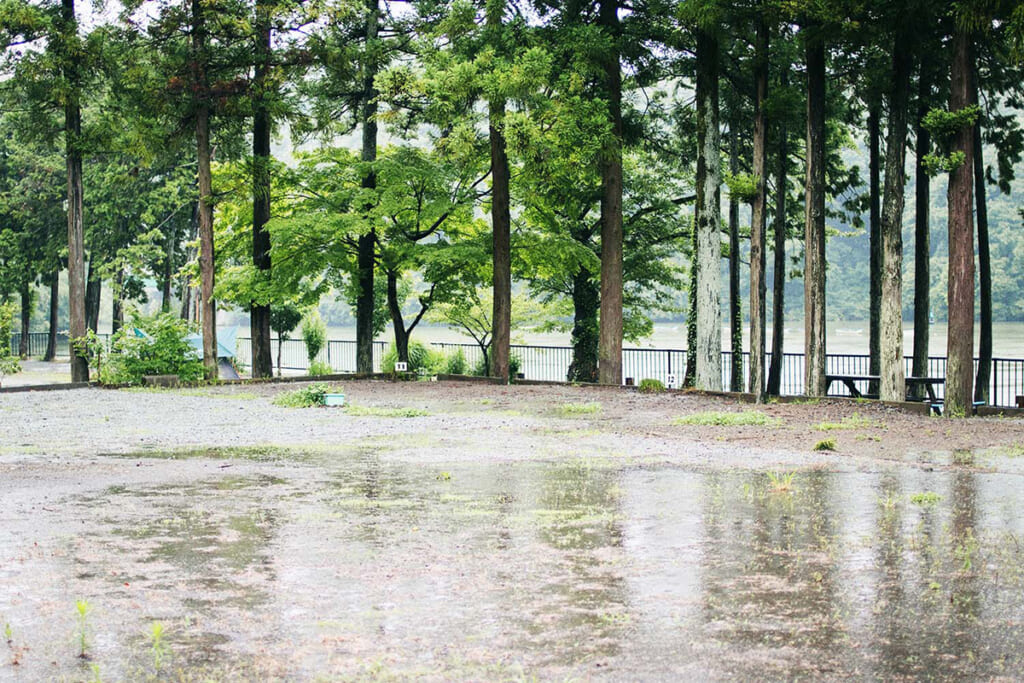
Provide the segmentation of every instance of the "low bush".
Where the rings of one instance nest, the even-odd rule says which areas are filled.
[[[324,404],[325,397],[327,393],[335,393],[339,390],[331,390],[326,383],[316,383],[298,389],[293,391],[284,392],[276,396],[273,400],[274,404],[282,407],[293,408],[300,408],[320,406]]]
[[[408,348],[408,371],[417,373],[421,372],[433,374],[444,372],[447,365],[447,356],[440,352],[435,351],[418,341],[410,340]],[[382,371],[389,374],[395,372],[395,364],[398,360],[397,350],[394,344],[390,344],[382,359]]]
[[[314,361],[309,364],[308,373],[309,376],[321,376],[334,374],[334,370],[328,363],[319,361]]]
[[[152,317],[131,313],[128,322],[111,337],[108,356],[100,371],[100,382],[112,384],[140,384],[146,375],[177,375],[182,382],[195,382],[204,379],[204,368],[200,352],[186,339],[191,331],[187,323],[171,313],[161,313]]]
[[[814,451],[835,451],[837,446],[836,439],[825,439],[816,443],[814,447]]]
[[[4,376],[18,373],[21,369],[20,362],[17,356],[10,353],[10,346],[12,323],[15,312],[14,305],[10,303],[0,304],[0,385]]]
[[[665,391],[666,389],[665,385],[659,380],[651,378],[645,378],[640,381],[637,388],[640,393],[660,393]]]
[[[301,334],[306,347],[307,356],[311,366],[327,342],[327,332],[326,325],[320,316],[318,311],[314,310],[303,319],[301,327]],[[317,373],[320,374],[330,374],[328,373]]]

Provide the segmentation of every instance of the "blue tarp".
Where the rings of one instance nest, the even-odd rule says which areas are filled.
[[[218,358],[233,358],[236,356],[235,351],[238,327],[217,329],[218,350],[217,355]],[[198,350],[201,356],[203,349],[203,340],[200,334],[192,333],[185,338]]]

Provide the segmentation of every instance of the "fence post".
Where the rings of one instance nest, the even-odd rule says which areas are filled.
[[[991,379],[992,383],[991,393],[989,401],[989,405],[994,406],[999,404],[999,400],[998,389],[999,385],[998,378],[998,360],[993,357],[991,371],[992,375]]]

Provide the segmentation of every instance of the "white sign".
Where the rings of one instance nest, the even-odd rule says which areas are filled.
[[[395,372],[408,372],[408,364],[405,362],[395,362]]]

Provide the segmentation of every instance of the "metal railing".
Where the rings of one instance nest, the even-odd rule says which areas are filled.
[[[632,378],[636,383],[646,378],[656,379],[668,384],[672,378],[676,387],[681,384],[685,371],[687,351],[678,349],[625,348],[623,352],[623,379]],[[572,357],[572,347],[555,346],[513,345],[510,352],[519,359],[519,371],[527,380],[565,382]],[[992,358],[990,405],[1012,407],[1016,405],[1016,396],[1024,394],[1024,359]],[[354,340],[329,340],[316,359],[340,373],[356,371],[356,344]],[[288,339],[283,342],[273,339],[271,345],[271,354],[276,367],[279,345],[281,356],[281,368],[292,371],[305,371],[309,365],[304,342],[300,339]],[[783,357],[780,380],[780,393],[784,395],[800,395],[804,393],[804,355],[787,353]],[[827,354],[826,359],[827,374],[868,375],[870,367],[869,356],[856,354]],[[462,353],[468,369],[478,367],[482,360],[482,351],[476,344],[466,343],[434,342],[429,345],[435,350],[447,354]],[[47,333],[29,333],[28,356],[43,356],[47,343]],[[238,361],[246,366],[251,365],[251,340],[239,336],[236,350]],[[928,377],[945,377],[946,357],[928,357]],[[389,343],[376,340],[373,344],[374,372],[380,372]],[[725,350],[722,354],[722,387],[731,386],[731,353]],[[57,356],[68,356],[67,334],[57,334]],[[749,379],[749,354],[744,352],[742,366],[744,387]],[[845,386],[834,384],[829,391],[834,395],[849,395]],[[17,353],[21,336],[15,333],[10,340],[11,353]],[[912,373],[912,358],[905,357],[905,371],[908,376]],[[944,397],[944,386],[935,386],[937,396]],[[770,355],[766,355],[765,368],[770,368]]]

